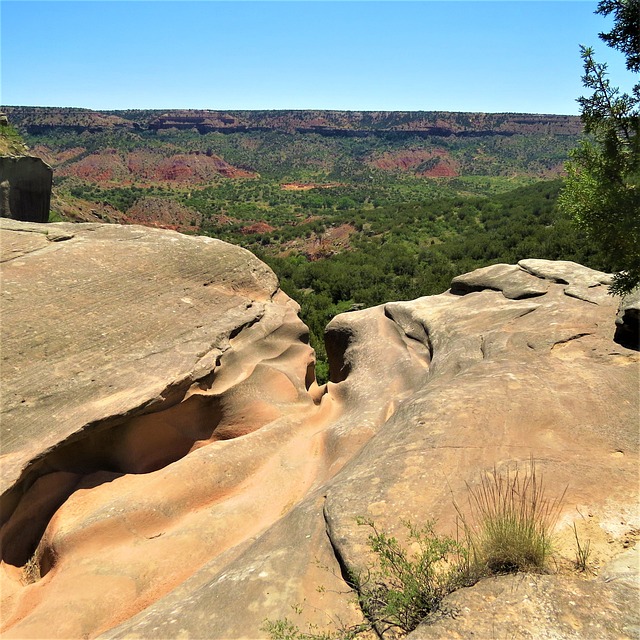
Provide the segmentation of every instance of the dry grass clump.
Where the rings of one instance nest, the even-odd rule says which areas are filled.
[[[590,539],[583,541],[580,540],[575,522],[574,522],[572,527],[576,544],[575,558],[574,563],[576,570],[583,572],[587,572],[590,571],[590,565],[589,561],[591,553],[590,544],[591,543]]]
[[[495,466],[491,473],[482,477],[480,485],[474,488],[468,485],[471,520],[471,526],[458,509],[464,528],[471,561],[480,575],[488,573],[494,574],[511,573],[521,571],[543,571],[551,554],[552,546],[552,530],[557,521],[564,495],[557,499],[552,499],[545,495],[543,478],[536,470],[535,462],[531,460],[527,468],[522,470],[517,466],[499,472]]]
[[[36,583],[41,577],[40,562],[37,553],[36,551],[26,563],[23,568],[22,580],[25,585]]]
[[[516,465],[503,471],[493,468],[492,472],[482,477],[479,486],[467,485],[470,516],[466,517],[458,505],[453,502],[463,526],[462,540],[436,534],[433,521],[419,527],[409,522],[403,523],[408,530],[408,544],[401,544],[397,539],[378,529],[373,521],[361,517],[359,523],[370,527],[369,546],[377,561],[360,574],[349,576],[349,585],[353,589],[366,623],[332,632],[303,631],[288,619],[265,621],[264,629],[272,640],[351,640],[371,631],[381,638],[401,636],[411,631],[441,609],[444,597],[461,586],[471,585],[485,575],[544,571],[552,550],[552,532],[559,515],[564,495],[554,499],[546,497],[542,477],[536,470],[535,462],[532,458],[524,471]],[[577,566],[586,568],[589,554],[588,543],[582,546],[575,533],[578,545]]]

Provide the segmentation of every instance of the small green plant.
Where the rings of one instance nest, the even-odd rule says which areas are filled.
[[[314,626],[310,624],[307,632],[302,631],[301,628],[286,617],[273,621],[267,620],[263,625],[262,630],[269,634],[270,640],[351,640],[356,637],[358,631],[352,630],[341,630],[333,632],[317,632]]]
[[[574,563],[577,570],[582,572],[586,572],[590,570],[589,564],[590,552],[590,539],[588,539],[583,543],[580,541],[575,522],[573,524],[573,530],[576,543],[576,553]]]
[[[531,460],[528,469],[522,471],[517,467],[500,472],[495,467],[489,475],[483,477],[478,487],[468,487],[473,526],[469,525],[459,508],[456,507],[463,523],[472,565],[479,574],[487,573],[496,574],[524,571],[543,571],[552,551],[551,538],[552,530],[558,517],[564,494],[558,499],[550,499],[545,495],[542,477],[536,471],[535,461]]]
[[[379,637],[394,637],[399,633],[403,635],[414,629],[426,618],[440,610],[442,600],[447,594],[468,583],[468,558],[464,547],[451,537],[436,534],[432,521],[420,528],[409,522],[402,522],[408,531],[407,540],[412,549],[411,552],[395,538],[378,529],[373,521],[359,517],[358,524],[372,528],[368,538],[369,546],[377,561],[361,572],[350,574],[349,581],[367,623],[339,629],[335,632],[318,632],[311,625],[306,632],[287,618],[265,622],[262,628],[267,632],[272,640],[350,640],[368,631],[374,630]]]
[[[408,541],[414,550],[410,552],[393,537],[381,532],[371,520],[360,519],[358,523],[372,528],[368,544],[377,557],[377,564],[356,576],[353,581],[363,613],[381,636],[391,629],[408,633],[417,627],[420,622],[440,609],[442,598],[466,582],[467,556],[464,547],[451,537],[435,534],[434,523],[430,522],[420,528],[409,522],[402,522],[408,532]]]
[[[444,597],[462,586],[470,586],[484,575],[544,570],[552,550],[551,534],[558,517],[564,494],[558,499],[550,499],[545,494],[542,476],[537,473],[533,458],[527,469],[522,470],[517,466],[499,472],[495,466],[492,472],[482,478],[478,487],[467,485],[471,516],[469,521],[458,506],[454,503],[463,526],[463,541],[435,533],[433,521],[419,527],[409,522],[402,522],[407,530],[407,545],[403,545],[394,537],[382,531],[370,519],[358,518],[358,524],[370,527],[368,543],[376,561],[363,571],[349,574],[348,579],[368,624],[342,628],[336,632],[319,632],[311,625],[306,633],[287,618],[266,622],[263,628],[273,640],[350,640],[367,631],[374,631],[379,638],[397,637],[412,631],[422,622],[441,611]],[[579,550],[578,555],[586,568],[590,544],[581,545],[574,527]]]

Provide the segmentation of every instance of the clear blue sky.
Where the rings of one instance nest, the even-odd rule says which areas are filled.
[[[582,94],[579,43],[595,46],[598,59],[609,62],[612,81],[629,89],[634,79],[624,68],[624,57],[600,42],[597,33],[611,27],[611,21],[593,13],[598,2],[577,0],[429,1],[225,1],[57,1],[1,0],[1,104],[8,105],[70,106],[100,109],[151,108],[410,110],[433,110],[577,114],[575,98]]]

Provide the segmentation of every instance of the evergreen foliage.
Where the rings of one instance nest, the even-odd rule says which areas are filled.
[[[580,47],[584,68],[583,84],[593,94],[578,99],[587,136],[571,154],[571,161],[567,164],[568,178],[560,200],[562,208],[570,214],[591,240],[610,254],[616,272],[612,292],[618,294],[628,293],[640,283],[640,82],[633,87],[631,94],[621,92],[618,87],[612,87],[607,76],[607,65],[596,62],[592,48]],[[625,53],[629,70],[636,73],[640,72],[640,0],[602,0],[598,6],[598,12],[607,15],[614,11],[616,25],[610,33],[600,35],[606,42]]]

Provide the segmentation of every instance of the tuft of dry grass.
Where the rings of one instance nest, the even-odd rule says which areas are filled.
[[[24,566],[23,569],[22,579],[25,585],[32,584],[39,580],[41,577],[40,565],[37,550],[29,559]]]
[[[588,538],[584,543],[580,540],[575,522],[573,524],[573,530],[576,543],[576,548],[574,564],[576,569],[582,572],[586,572],[590,571],[590,566],[589,561],[591,552],[590,545],[591,541]]]
[[[559,499],[551,499],[545,495],[543,478],[536,470],[535,460],[531,459],[527,468],[523,470],[517,466],[500,471],[496,467],[481,479],[480,485],[473,487],[467,484],[472,524],[469,524],[458,508],[458,513],[463,523],[471,562],[478,573],[502,574],[523,571],[544,571],[552,550],[552,530],[558,518],[566,490]]]

